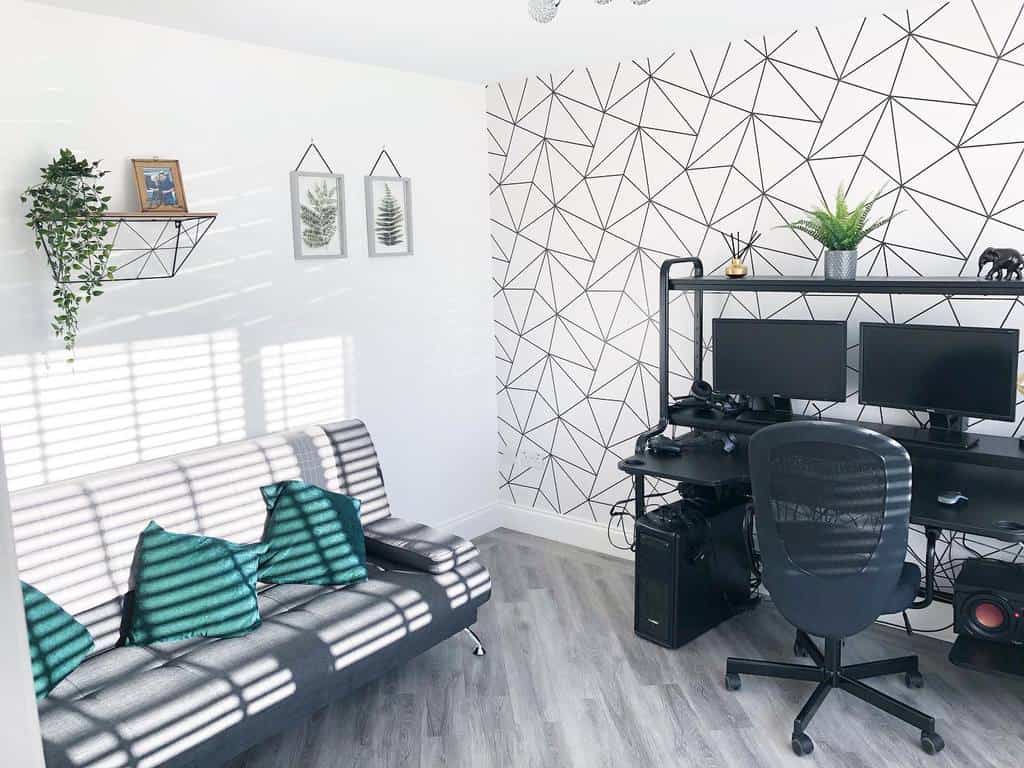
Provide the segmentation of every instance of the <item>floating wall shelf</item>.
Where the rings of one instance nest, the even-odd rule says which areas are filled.
[[[109,263],[116,270],[110,281],[125,281],[172,278],[176,276],[216,219],[217,213],[187,213],[163,214],[151,212],[107,212],[102,218],[115,223],[111,235],[113,246]],[[57,273],[45,239],[43,244],[55,281]],[[80,283],[77,279],[69,283]]]

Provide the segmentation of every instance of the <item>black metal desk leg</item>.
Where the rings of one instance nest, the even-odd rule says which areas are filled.
[[[911,605],[911,609],[921,609],[927,607],[933,602],[935,590],[936,544],[940,532],[938,528],[926,527],[925,532],[926,537],[925,582],[924,593],[921,600],[917,600]]]
[[[634,476],[635,514],[636,519],[638,520],[645,515],[645,480],[643,474],[638,474]]]

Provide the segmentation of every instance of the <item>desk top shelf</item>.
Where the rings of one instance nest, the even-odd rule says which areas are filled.
[[[675,278],[668,280],[668,288],[673,291],[738,292],[777,292],[827,294],[907,294],[953,296],[1024,296],[1024,281],[998,281],[972,277],[941,276],[935,277],[898,276],[894,277],[864,277],[853,280],[827,280],[821,276],[752,276],[732,279],[722,276]]]

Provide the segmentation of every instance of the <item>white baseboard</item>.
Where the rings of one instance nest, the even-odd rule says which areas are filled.
[[[606,523],[569,517],[529,506],[498,501],[438,524],[438,527],[471,540],[502,527],[515,531],[626,559],[632,559],[632,552],[617,549],[608,542]]]
[[[590,520],[574,518],[533,507],[505,502],[497,502],[488,508],[492,515],[491,522],[495,522],[494,528],[500,527],[554,541],[625,559],[632,559],[632,552],[617,549],[609,543],[607,535],[607,524]]]
[[[481,508],[468,512],[437,525],[437,527],[458,535],[466,539],[472,540],[498,528],[502,527],[505,510],[505,505],[500,502],[494,502]]]
[[[941,629],[941,631],[929,631],[926,636],[932,637],[950,643],[955,642],[957,636],[949,626],[953,621],[953,607],[947,603],[934,602],[927,608],[909,611],[909,616],[912,626],[919,631]],[[903,626],[903,619],[901,614],[880,617],[880,620],[901,627]]]

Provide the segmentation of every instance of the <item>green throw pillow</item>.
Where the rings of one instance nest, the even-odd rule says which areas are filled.
[[[261,491],[269,513],[263,540],[270,547],[260,561],[259,581],[270,583],[296,583],[326,585],[345,585],[365,580],[367,576],[365,542],[359,514],[360,500],[298,481],[287,481],[262,487]]]
[[[29,584],[21,582],[30,649],[31,663],[37,700],[43,698],[61,681],[78,667],[94,647],[93,639],[85,627],[47,596]]]
[[[267,549],[266,544],[237,544],[213,537],[167,532],[154,522],[150,522],[139,538],[133,566],[134,595],[131,604],[127,645],[138,645],[197,637],[233,637],[245,635],[261,624],[256,591],[256,575],[260,557]]]

